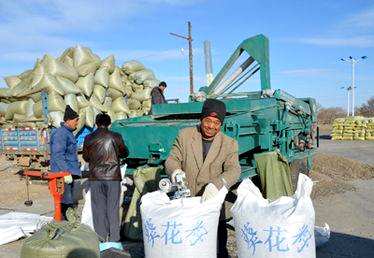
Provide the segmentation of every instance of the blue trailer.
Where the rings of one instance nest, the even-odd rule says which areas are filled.
[[[50,152],[49,143],[50,145],[50,135],[55,129],[48,124],[48,96],[46,93],[42,93],[44,119],[36,121],[28,121],[16,123],[11,123],[3,124],[0,128],[0,151],[10,160],[14,160],[20,167],[35,168],[35,169],[49,166]],[[95,128],[84,127],[75,135],[78,146],[78,152],[82,151],[85,136],[91,133]]]

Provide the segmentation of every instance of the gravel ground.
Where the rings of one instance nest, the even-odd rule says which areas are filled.
[[[321,140],[321,146],[315,159],[313,171],[311,175],[312,179],[317,182],[312,195],[316,213],[316,225],[323,225],[326,221],[330,226],[332,233],[330,241],[324,246],[317,250],[317,257],[323,258],[332,257],[374,257],[374,190],[374,168],[366,164],[374,165],[374,142],[353,142]],[[17,168],[8,168],[1,171],[2,167],[9,167],[4,160],[0,159],[0,214],[8,212],[8,209],[20,211],[33,212],[41,214],[52,215],[53,204],[49,196],[47,185],[32,184],[30,188],[30,195],[34,202],[34,206],[28,207],[24,206],[25,195],[25,182],[17,175],[13,174],[17,172]],[[0,257],[18,258],[22,240],[0,246]],[[234,232],[229,229],[229,249],[232,256],[236,257],[236,249]]]

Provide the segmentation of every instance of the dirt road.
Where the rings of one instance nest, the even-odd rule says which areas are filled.
[[[323,153],[332,154],[352,159],[360,161],[369,164],[374,165],[374,141],[334,141],[327,139],[321,139],[320,144],[319,153]]]
[[[324,246],[317,250],[317,257],[322,258],[359,257],[363,257],[367,258],[374,257],[374,180],[355,180],[350,182],[354,187],[354,191],[347,191],[343,193],[330,195],[313,200],[316,213],[316,225],[323,225],[325,222],[329,224],[332,232],[330,241]],[[374,166],[374,141],[343,141],[321,140],[318,152],[323,153],[341,156],[366,163]]]

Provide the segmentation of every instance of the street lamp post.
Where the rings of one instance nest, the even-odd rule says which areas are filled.
[[[347,87],[342,87],[340,88],[347,91],[347,117],[351,116],[350,115],[350,93],[352,88],[350,85],[349,87],[345,88]]]
[[[355,82],[355,65],[361,60],[367,59],[367,56],[363,56],[359,58],[355,58],[351,56],[349,56],[348,59],[341,58],[341,61],[343,61],[351,63],[351,78],[352,82],[351,82],[352,100],[352,108],[351,112],[352,116],[355,116],[355,87],[356,89]],[[348,116],[349,114],[349,107],[348,109]],[[348,94],[349,96],[349,91]]]

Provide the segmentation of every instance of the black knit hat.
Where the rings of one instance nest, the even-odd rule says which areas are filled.
[[[166,88],[167,86],[166,82],[162,81],[159,83],[159,87],[163,86],[164,87]]]
[[[64,120],[66,123],[66,121],[75,119],[79,117],[79,115],[68,105],[66,105],[64,116]]]
[[[203,104],[201,115],[201,119],[206,118],[204,117],[212,116],[217,118],[223,123],[226,113],[226,108],[225,104],[221,101],[216,99],[206,99],[204,103]]]

